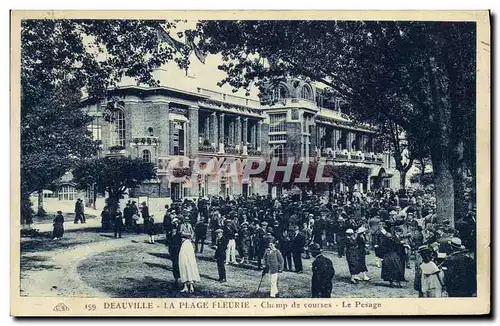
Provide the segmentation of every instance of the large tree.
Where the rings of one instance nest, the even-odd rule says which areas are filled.
[[[119,208],[119,201],[127,191],[134,188],[143,182],[157,177],[154,164],[145,162],[140,159],[134,159],[126,157],[106,157],[104,158],[95,158],[82,161],[73,169],[73,180],[79,189],[86,189],[93,186],[99,192],[108,194],[107,204],[110,212],[116,212]]]
[[[418,143],[417,149],[423,153],[428,152],[431,157],[435,178],[438,220],[453,220],[455,201],[461,201],[462,192],[456,192],[456,186],[461,183],[464,168],[474,170],[475,100],[475,27],[473,23],[453,22],[335,21],[203,21],[198,24],[197,31],[202,49],[210,53],[221,53],[223,61],[219,68],[228,74],[221,84],[228,83],[236,89],[243,88],[249,91],[253,84],[261,89],[263,96],[268,94],[266,87],[274,81],[293,76],[305,77],[323,83],[332,96],[340,96],[347,102],[350,114],[360,120],[380,125],[390,122],[402,128],[406,134]]]
[[[138,82],[153,85],[159,84],[152,78],[152,71],[171,59],[175,60],[181,68],[185,68],[189,62],[186,58],[190,47],[176,41],[168,35],[168,30],[174,27],[174,22],[147,20],[58,20],[44,19],[42,20],[23,20],[21,24],[21,183],[22,217],[28,217],[31,211],[29,197],[31,193],[45,189],[84,158],[92,155],[96,144],[92,140],[87,128],[91,118],[79,108],[83,96],[100,100],[107,95],[106,91],[125,76],[135,78]]]

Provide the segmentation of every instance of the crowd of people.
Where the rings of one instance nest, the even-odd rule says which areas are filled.
[[[173,276],[176,283],[182,282],[182,292],[194,292],[194,284],[200,280],[196,259],[196,253],[204,253],[206,241],[213,249],[220,282],[226,282],[226,265],[252,265],[264,275],[269,273],[270,297],[279,296],[278,279],[282,272],[304,273],[303,259],[314,258],[311,291],[311,297],[330,297],[335,269],[331,259],[324,255],[324,251],[331,251],[345,260],[349,270],[351,283],[369,282],[374,272],[367,269],[366,256],[373,253],[376,257],[377,266],[381,267],[381,278],[393,287],[401,287],[409,272],[415,274],[414,288],[420,297],[458,296],[467,297],[476,295],[475,232],[475,209],[471,206],[468,213],[457,217],[453,224],[449,220],[438,221],[436,213],[436,201],[432,190],[409,190],[396,192],[388,189],[369,193],[353,192],[337,193],[328,197],[322,197],[311,194],[298,194],[281,198],[258,196],[227,198],[215,197],[181,201],[166,205],[162,223],[155,223],[146,203],[128,202],[122,212],[111,216],[105,209],[102,215],[103,227],[114,228],[115,237],[120,237],[124,227],[137,232],[147,232],[150,243],[154,243],[157,233],[164,233],[173,269]],[[136,223],[143,218],[143,229]]]

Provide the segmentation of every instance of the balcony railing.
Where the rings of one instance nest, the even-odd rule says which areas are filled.
[[[375,163],[379,164],[383,163],[383,157],[379,154],[370,153],[355,151],[348,152],[344,151],[334,151],[330,149],[322,149],[320,152],[320,157],[324,157],[330,159],[341,161],[346,161],[366,163]]]
[[[214,146],[210,145],[202,145],[201,143],[198,147],[199,152],[206,153],[214,153],[216,152],[216,148]]]
[[[248,156],[252,156],[257,157],[262,156],[262,151],[254,149],[248,149]]]
[[[240,149],[237,148],[231,145],[226,145],[225,148],[225,153],[228,154],[234,154],[239,155],[240,153]]]
[[[158,137],[150,136],[142,136],[138,137],[133,137],[132,140],[131,144],[136,146],[145,145],[149,145],[147,146],[153,145],[151,146],[156,146],[158,145],[160,141],[159,141]]]

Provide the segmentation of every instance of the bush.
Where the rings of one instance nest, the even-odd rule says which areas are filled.
[[[32,203],[28,195],[28,197],[21,196],[21,223],[24,224],[28,224],[28,225],[33,223],[33,216],[35,212],[32,208]]]
[[[425,172],[423,176],[420,174],[416,174],[411,177],[410,182],[413,183],[419,183],[423,186],[425,187],[430,185],[433,184],[433,173],[431,172]]]
[[[40,235],[39,230],[40,229],[35,229],[29,228],[31,229],[21,229],[21,237],[36,237]]]

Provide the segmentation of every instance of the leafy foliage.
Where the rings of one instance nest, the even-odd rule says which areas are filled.
[[[140,159],[135,159],[124,157],[107,157],[103,158],[96,158],[83,161],[74,168],[73,173],[73,179],[79,189],[85,189],[94,186],[96,190],[101,193],[107,192],[111,200],[108,204],[111,206],[116,205],[127,189],[131,189],[139,185],[141,182],[149,180],[156,176],[155,168],[153,163],[147,163]]]
[[[26,203],[30,193],[48,187],[78,162],[94,153],[96,147],[87,128],[92,119],[79,108],[82,97],[87,96],[92,99],[100,99],[106,97],[107,89],[113,86],[125,76],[134,78],[139,82],[151,85],[159,84],[152,77],[152,71],[168,61],[173,60],[183,67],[190,63],[184,59],[189,47],[183,45],[180,49],[158,39],[158,30],[174,28],[175,23],[151,20],[45,20],[23,20],[21,27],[21,196]],[[29,217],[30,210],[22,209],[22,217]]]
[[[332,95],[343,97],[348,106],[348,112],[358,120],[383,126],[388,122],[403,129],[407,136],[410,150],[419,159],[429,154],[432,160],[436,181],[438,218],[453,220],[453,202],[454,184],[458,184],[463,174],[454,172],[466,168],[475,170],[475,68],[476,32],[474,23],[461,22],[333,21],[204,21],[199,23],[197,29],[202,36],[200,47],[208,52],[222,54],[224,63],[218,68],[226,72],[227,76],[222,82],[248,91],[253,84],[260,88],[265,97],[267,88],[290,76],[307,78],[324,84]]]
[[[413,183],[419,183],[423,186],[425,187],[433,183],[433,173],[431,172],[427,172],[423,174],[416,174],[411,177],[410,180]]]

